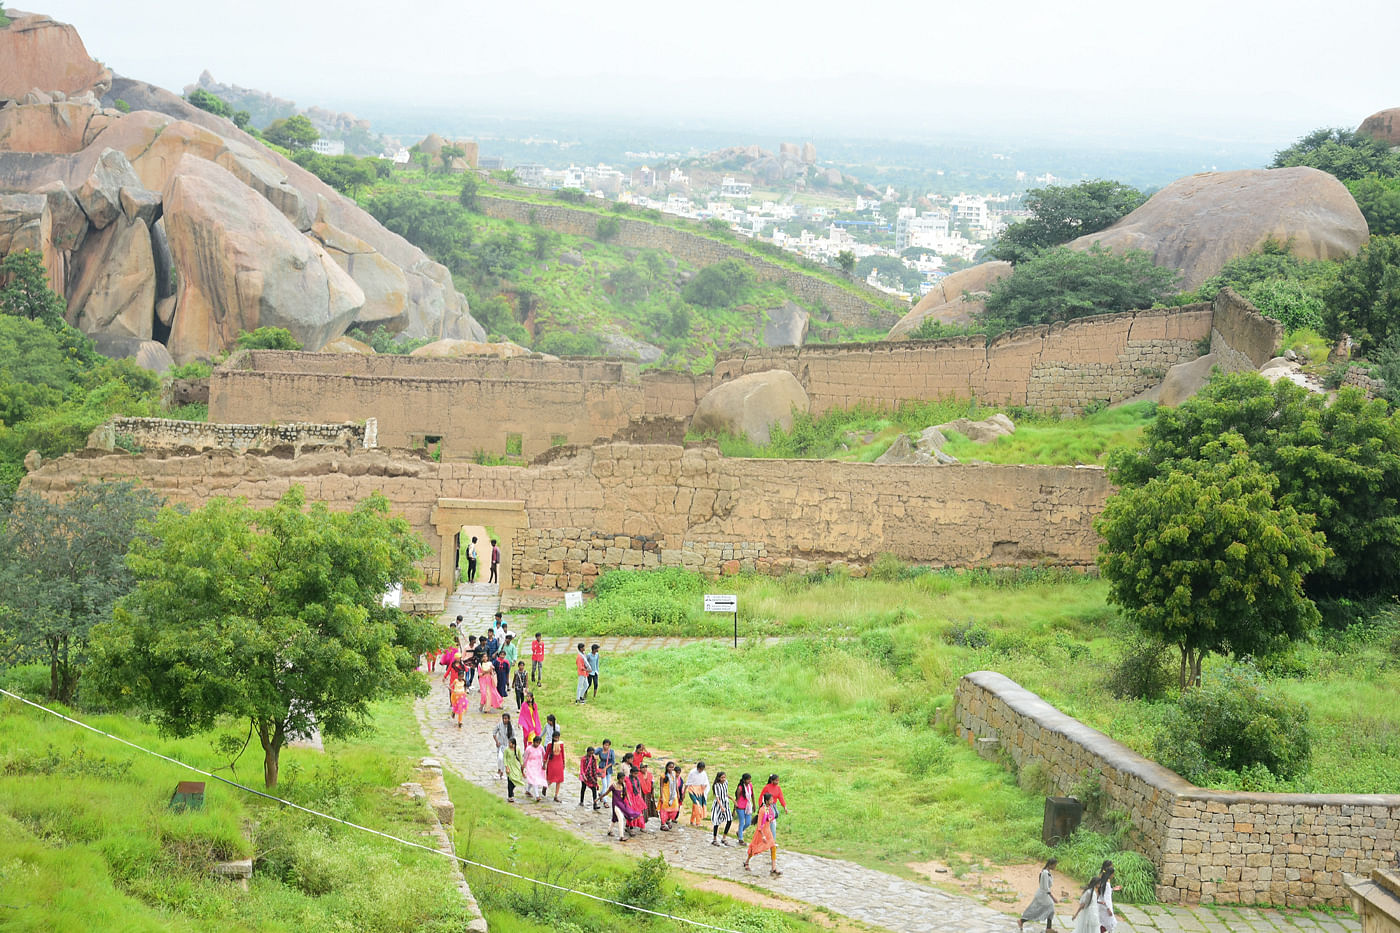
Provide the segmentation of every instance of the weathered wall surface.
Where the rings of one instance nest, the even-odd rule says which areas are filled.
[[[1086,773],[1100,772],[1108,809],[1122,809],[1130,815],[1143,849],[1158,867],[1158,896],[1164,901],[1346,906],[1349,897],[1341,876],[1390,864],[1400,845],[1400,795],[1319,795],[1216,792],[1198,787],[1065,714],[999,673],[984,671],[963,676],[956,691],[955,710],[958,733],[970,740],[995,737],[1019,768],[1035,760],[1044,761],[1059,792],[1068,794]]]
[[[853,327],[887,329],[897,322],[907,309],[895,310],[886,306],[887,296],[874,290],[866,297],[813,275],[807,275],[762,258],[740,248],[706,236],[650,222],[559,205],[541,204],[487,196],[478,196],[481,209],[487,216],[540,226],[566,234],[588,237],[595,237],[598,221],[604,217],[615,217],[619,225],[618,234],[610,240],[620,246],[661,250],[680,260],[699,266],[708,266],[730,258],[738,259],[751,266],[761,281],[782,281],[801,301],[826,307],[830,320]]]
[[[1094,561],[1098,540],[1091,526],[1110,490],[1102,469],[1093,468],[1013,466],[950,466],[938,469],[837,462],[723,459],[714,448],[612,443],[560,452],[552,461],[529,467],[485,467],[467,462],[435,462],[412,451],[379,449],[310,453],[291,459],[216,451],[192,455],[130,455],[89,450],[48,462],[24,480],[28,489],[59,496],[85,480],[133,477],[173,500],[197,505],[215,496],[243,496],[256,505],[271,504],[294,483],[304,484],[309,498],[344,508],[378,490],[438,549],[444,540],[430,517],[438,499],[522,500],[528,521],[509,563],[516,585],[526,588],[584,585],[605,568],[648,565],[683,566],[707,572],[808,570],[835,564],[862,564],[887,551],[907,560],[947,566],[1046,564],[1087,567]]]
[[[1260,314],[1249,302],[1229,288],[1223,288],[1214,300],[1210,351],[1217,355],[1219,368],[1225,372],[1256,370],[1275,355],[1282,341],[1283,329],[1281,324]]]
[[[117,418],[100,426],[89,436],[88,447],[111,451],[118,447],[143,450],[173,450],[183,448],[198,450],[225,448],[238,451],[252,449],[269,450],[290,445],[294,454],[310,447],[331,446],[347,449],[377,447],[377,424],[373,418],[363,423],[320,424],[296,423],[274,425],[258,424],[221,424],[152,418]]]

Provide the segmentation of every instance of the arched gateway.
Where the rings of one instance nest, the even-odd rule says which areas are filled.
[[[460,535],[464,526],[490,528],[497,540],[501,553],[498,575],[502,589],[508,588],[511,578],[511,559],[516,531],[530,527],[523,500],[491,500],[440,498],[430,514],[430,522],[440,538],[439,546],[438,581],[440,585],[453,586],[459,577]],[[477,579],[484,582],[489,571],[489,542],[479,542],[481,567]]]

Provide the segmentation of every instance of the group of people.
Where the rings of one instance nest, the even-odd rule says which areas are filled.
[[[541,682],[545,647],[540,632],[536,634],[531,646],[531,669],[528,675],[519,660],[519,652],[512,633],[498,610],[492,626],[481,635],[468,635],[465,647],[459,642],[463,634],[461,615],[451,626],[455,635],[453,642],[444,652],[431,651],[425,656],[429,674],[435,673],[439,664],[443,667],[443,679],[448,684],[450,711],[460,729],[470,703],[468,695],[474,683],[477,687],[479,713],[502,708],[509,691],[514,690],[518,709],[524,706],[532,682],[537,685]]]
[[[1074,933],[1115,933],[1116,919],[1113,904],[1113,892],[1122,888],[1113,884],[1115,869],[1111,860],[1104,860],[1099,871],[1083,889],[1072,918]],[[1048,932],[1052,930],[1056,903],[1052,892],[1053,882],[1052,870],[1057,864],[1057,859],[1051,857],[1040,872],[1038,890],[1018,922],[1018,930],[1023,930],[1026,923],[1044,921]]]
[[[472,536],[468,545],[467,554],[466,583],[474,583],[476,578],[478,563],[478,536]],[[500,550],[496,539],[491,539],[491,544],[488,583],[498,583],[498,567],[500,560]]]

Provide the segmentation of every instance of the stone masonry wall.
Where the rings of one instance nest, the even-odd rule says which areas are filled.
[[[1219,292],[1213,303],[1210,352],[1216,354],[1219,368],[1225,372],[1248,371],[1256,370],[1274,356],[1282,341],[1283,329],[1281,324],[1260,314],[1249,302],[1227,287]]]
[[[795,460],[729,460],[712,448],[608,443],[561,451],[548,461],[529,467],[488,467],[469,462],[436,462],[419,452],[384,449],[308,453],[294,459],[238,454],[225,450],[189,455],[153,453],[138,456],[89,450],[47,462],[25,479],[25,486],[47,495],[64,495],[81,481],[131,477],[174,501],[198,505],[215,496],[246,497],[255,507],[271,504],[294,484],[303,484],[309,499],[345,509],[377,490],[437,549],[444,543],[430,517],[439,499],[522,500],[530,535],[521,534],[509,562],[522,587],[558,585],[561,571],[575,587],[598,570],[637,565],[630,552],[654,553],[657,566],[686,566],[716,574],[746,568],[770,572],[867,563],[886,551],[906,560],[949,566],[1045,564],[1086,567],[1094,562],[1098,540],[1091,525],[1110,492],[1101,468],[954,465],[938,468]],[[577,560],[579,567],[526,568],[534,560]],[[593,540],[613,538],[597,561]],[[566,551],[582,546],[563,542],[588,540],[584,558]],[[617,544],[618,535],[633,539],[627,548]]]
[[[537,225],[566,234],[589,237],[595,236],[598,222],[602,217],[614,217],[619,223],[618,234],[610,241],[625,247],[658,249],[680,260],[699,266],[708,266],[730,258],[738,259],[751,266],[761,281],[782,281],[801,301],[826,307],[830,320],[854,327],[887,329],[895,324],[905,312],[887,307],[888,296],[874,290],[866,297],[817,276],[803,273],[757,256],[741,248],[704,235],[620,215],[599,213],[563,205],[542,204],[488,196],[478,196],[482,212],[490,217]]]
[[[118,447],[151,450],[195,449],[268,450],[289,444],[296,453],[307,447],[332,446],[347,449],[377,447],[377,424],[372,418],[363,423],[294,423],[274,425],[256,424],[220,424],[153,418],[117,418],[98,427],[89,437],[88,447],[111,451]]]
[[[994,737],[1018,768],[1037,760],[1044,762],[1058,791],[1067,795],[1086,773],[1099,772],[1108,810],[1120,809],[1130,814],[1142,850],[1158,868],[1158,897],[1167,902],[1267,903],[1294,906],[1348,904],[1343,873],[1363,873],[1394,860],[1400,841],[1400,795],[1325,795],[1236,793],[1204,790],[1063,713],[999,673],[984,671],[963,676],[956,691],[955,712],[957,734],[969,741]]]

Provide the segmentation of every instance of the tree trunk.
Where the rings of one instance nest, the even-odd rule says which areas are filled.
[[[1180,649],[1179,685],[1182,692],[1189,688],[1200,684],[1202,662],[1205,651],[1182,645]]]
[[[265,753],[264,760],[264,773],[265,787],[269,789],[277,787],[280,751],[285,742],[285,734],[284,725],[280,722],[259,721],[257,725],[259,738]]]

